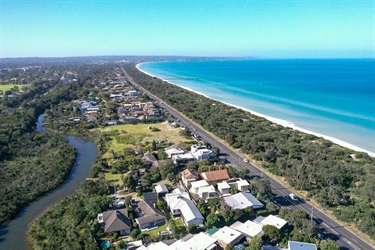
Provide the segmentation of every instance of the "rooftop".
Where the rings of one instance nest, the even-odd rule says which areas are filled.
[[[209,186],[209,183],[205,180],[199,180],[201,181],[196,181],[191,183],[191,188],[193,189],[202,187],[207,186]]]
[[[242,233],[237,231],[232,228],[226,226],[220,229],[215,233],[211,236],[227,244],[231,244],[231,243],[236,241],[238,238],[242,236],[243,237]]]
[[[203,178],[202,179],[209,181],[207,182],[216,181],[226,180],[230,178],[228,173],[227,170],[216,170],[214,171],[204,172],[199,175]]]
[[[263,230],[262,232],[263,225],[262,225],[249,220],[244,223],[238,221],[231,225],[230,227],[250,237],[259,236],[259,237],[263,236]]]
[[[264,217],[260,216],[255,219],[254,222],[257,222],[263,225],[272,225],[279,229],[280,229],[285,225],[287,224],[287,221],[283,219],[273,215],[268,215],[270,216]]]
[[[317,248],[315,244],[310,243],[298,242],[294,241],[290,241],[288,242],[289,250],[317,250]]]
[[[226,204],[230,206],[234,209],[243,209],[247,207],[252,207],[255,209],[261,208],[265,206],[255,198],[251,193],[241,192],[236,194],[224,197],[224,200]]]
[[[167,189],[166,185],[162,184],[155,186],[155,191],[158,193],[168,193],[168,189]]]

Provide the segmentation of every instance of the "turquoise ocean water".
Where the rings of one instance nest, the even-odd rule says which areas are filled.
[[[220,101],[243,107],[263,114],[288,121],[299,127],[318,133],[331,136],[375,153],[375,59],[369,59],[292,59],[287,60],[254,60],[220,61],[163,62],[140,64],[139,68],[148,73],[164,79],[180,86],[186,87]]]

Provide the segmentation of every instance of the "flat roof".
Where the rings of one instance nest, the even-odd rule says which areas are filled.
[[[317,250],[317,248],[315,244],[309,243],[300,242],[292,241],[288,241],[289,250]]]
[[[201,180],[199,181],[191,182],[191,188],[193,189],[206,186],[209,186],[209,183],[205,180]]]
[[[239,232],[234,229],[227,226],[224,227],[220,229],[215,233],[211,236],[227,244],[231,244],[231,243],[236,241],[239,238],[245,236],[240,232]]]
[[[250,206],[254,208],[255,209],[264,207],[264,205],[255,198],[252,194],[244,192],[241,192],[236,194],[224,197],[224,200],[226,204],[230,206],[234,209],[243,209]]]
[[[230,185],[226,182],[222,182],[217,184],[219,190],[220,189],[230,188]]]
[[[247,236],[253,237],[255,236],[259,236],[259,237],[263,236],[263,229],[262,231],[263,225],[256,223],[252,221],[249,220],[244,223],[238,222],[240,221],[233,223],[230,227],[242,233]]]

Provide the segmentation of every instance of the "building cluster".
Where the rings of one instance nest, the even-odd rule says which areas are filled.
[[[79,121],[84,118],[89,122],[96,123],[101,113],[104,116],[101,122],[105,125],[115,125],[119,123],[125,123],[123,124],[134,123],[150,120],[155,121],[159,121],[164,119],[162,114],[152,101],[144,101],[142,93],[134,89],[134,88],[128,81],[126,77],[116,74],[115,79],[108,79],[107,81],[99,80],[97,86],[101,91],[99,92],[106,93],[108,100],[104,101],[97,97],[92,97],[93,93],[89,93],[88,97],[84,99],[74,100],[74,108],[79,110],[83,113],[78,117],[76,117],[70,120]],[[106,106],[106,102],[112,103],[116,109],[116,113],[110,113]]]

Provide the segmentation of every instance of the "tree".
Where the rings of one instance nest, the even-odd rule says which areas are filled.
[[[231,246],[233,245],[228,244],[227,246],[226,244],[225,250],[233,250],[235,249]]]
[[[250,246],[245,250],[262,250],[263,248],[263,242],[262,238],[258,236],[254,236],[251,240]]]
[[[197,233],[198,228],[197,227],[195,224],[192,224],[188,226],[187,229],[188,233],[193,233],[191,234]]]
[[[116,231],[113,235],[113,239],[116,240],[119,238],[118,232],[117,234]]]
[[[218,205],[219,203],[220,205],[220,201],[219,198],[214,198],[209,200],[209,205],[212,211],[215,211]]]
[[[333,240],[329,239],[327,240],[322,240],[319,245],[320,250],[339,250],[339,248],[335,243]]]
[[[126,186],[129,190],[134,191],[137,185],[137,180],[131,175],[126,175],[125,177],[124,175],[123,182],[124,186]]]
[[[151,148],[154,152],[157,148],[156,141],[154,140],[153,139]]]
[[[134,239],[136,239],[139,234],[141,234],[141,231],[138,229],[134,229],[130,232],[130,236]]]
[[[219,217],[216,213],[212,212],[207,216],[206,220],[208,225],[208,227],[212,227],[216,225],[217,225],[218,221],[219,221]]]
[[[279,241],[281,236],[279,229],[272,225],[267,225],[263,226],[263,231],[265,236],[267,237],[272,241]]]
[[[127,242],[124,240],[122,240],[118,242],[116,246],[116,249],[120,250],[128,248],[127,247]]]

